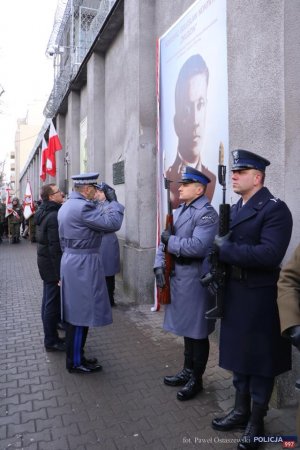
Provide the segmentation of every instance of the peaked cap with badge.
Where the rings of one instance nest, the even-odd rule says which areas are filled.
[[[99,175],[99,173],[84,173],[76,175],[75,175],[71,177],[74,182],[74,184],[75,186],[80,185],[96,185]]]
[[[211,182],[210,178],[208,177],[198,170],[193,168],[189,166],[185,166],[184,170],[182,173],[182,177],[180,181],[177,183],[183,184],[187,184],[197,182],[202,184],[206,186],[207,184]]]
[[[265,172],[266,167],[270,165],[270,161],[250,151],[241,149],[239,149],[232,151],[233,161],[231,170],[234,171],[246,169],[255,169],[260,171]]]

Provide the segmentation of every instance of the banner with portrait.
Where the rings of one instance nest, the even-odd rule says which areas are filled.
[[[157,64],[158,143],[157,168],[157,244],[164,225],[167,209],[167,194],[164,187],[164,177],[170,180],[172,208],[176,208],[180,202],[178,191],[178,182],[186,164],[202,172],[211,179],[207,189],[207,195],[216,209],[222,201],[222,187],[218,182],[219,149],[221,144],[224,148],[224,164],[228,162],[228,88],[227,63],[226,0],[197,0],[158,41]]]

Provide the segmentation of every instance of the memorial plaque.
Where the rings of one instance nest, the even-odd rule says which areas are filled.
[[[114,185],[121,184],[125,183],[124,163],[124,160],[113,164],[113,183]]]

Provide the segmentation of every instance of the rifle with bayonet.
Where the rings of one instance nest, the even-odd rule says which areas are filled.
[[[206,287],[207,287],[211,295],[215,297],[215,306],[205,313],[205,319],[217,319],[223,317],[223,308],[227,270],[226,264],[220,262],[217,249],[214,247],[209,257],[211,267],[210,272],[203,276],[201,280],[201,284]],[[220,237],[227,235],[229,233],[230,221],[230,205],[226,203],[226,167],[224,164],[224,148],[221,142],[219,149],[218,182],[222,187],[223,195],[222,204],[219,205],[219,231],[218,233]]]
[[[171,272],[173,271],[174,265],[173,259],[172,255],[168,252],[166,244],[164,248],[165,255],[164,278],[164,287],[158,287],[158,300],[160,304],[170,304],[171,302],[170,280]],[[166,222],[165,229],[169,231],[170,234],[173,234],[173,216],[171,200],[170,195],[170,180],[164,177],[164,185],[167,192],[167,201],[168,211],[166,217]]]

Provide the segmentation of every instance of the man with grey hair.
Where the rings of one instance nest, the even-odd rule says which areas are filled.
[[[84,347],[89,327],[95,327],[104,326],[112,323],[112,313],[106,285],[104,271],[100,251],[101,240],[104,232],[111,232],[119,230],[122,224],[124,207],[116,201],[114,190],[107,192],[106,197],[110,204],[105,210],[100,210],[94,199],[99,173],[78,174],[72,177],[75,184],[74,190],[61,208],[58,215],[60,241],[63,252],[61,264],[61,291],[63,318],[67,324],[66,337],[66,367],[69,372],[86,374],[99,371],[102,369],[96,358],[87,359],[84,355]]]

